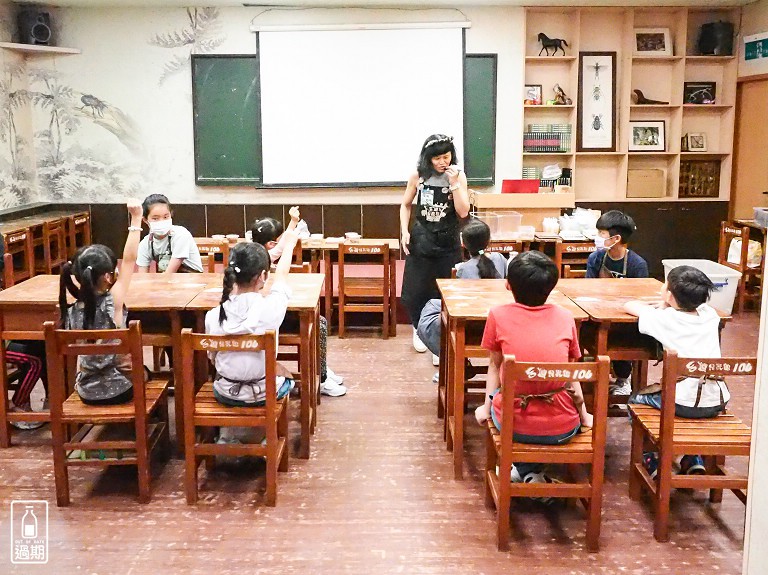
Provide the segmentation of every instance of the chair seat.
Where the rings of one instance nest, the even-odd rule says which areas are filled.
[[[219,402],[215,397],[213,391],[213,383],[209,381],[204,384],[195,396],[195,405],[194,416],[196,425],[206,425],[200,422],[204,419],[215,418],[222,420],[246,417],[252,422],[262,421],[266,421],[266,406],[242,407],[235,407],[227,406]],[[286,405],[286,398],[277,401],[277,406],[275,416],[275,420],[279,419],[282,412]],[[224,420],[217,424],[219,425],[223,424]]]
[[[684,454],[717,455],[724,454],[748,456],[750,451],[751,428],[736,417],[730,414],[721,414],[714,418],[704,419],[691,419],[676,417],[674,421],[673,452],[677,454]],[[646,431],[653,442],[658,443],[660,439],[660,428],[661,412],[653,407],[642,405],[630,404],[629,408],[638,421]]]
[[[133,420],[135,416],[133,401],[117,405],[90,405],[83,403],[78,394],[74,391],[63,403],[62,421],[68,423],[82,422],[101,423],[127,422]],[[145,413],[149,414],[153,412],[165,394],[169,383],[169,379],[154,379],[146,382],[145,395]]]
[[[382,297],[384,293],[384,280],[381,278],[353,277],[346,276],[344,283],[344,293],[346,297]]]
[[[533,444],[514,442],[512,446],[513,460],[518,459],[525,462],[540,463],[554,462],[561,463],[591,463],[593,453],[592,436],[592,429],[587,429],[572,438],[569,442],[561,445],[553,445]],[[501,457],[501,433],[490,418],[487,422],[487,426],[492,438],[497,455]]]

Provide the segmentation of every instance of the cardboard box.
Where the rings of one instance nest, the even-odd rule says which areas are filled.
[[[660,198],[666,196],[666,172],[662,169],[628,169],[628,176],[626,198]]]

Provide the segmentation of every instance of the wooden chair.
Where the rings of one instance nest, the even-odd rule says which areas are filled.
[[[338,261],[339,285],[338,289],[339,331],[339,337],[343,339],[346,335],[346,314],[358,312],[371,312],[383,314],[383,323],[382,334],[384,339],[388,339],[389,335],[390,309],[390,289],[395,289],[390,284],[390,267],[389,246],[388,242],[370,243],[363,244],[342,242],[338,248]],[[359,261],[358,256],[364,256],[368,265],[373,261],[374,265],[381,265],[382,275],[378,277],[355,277],[348,275],[349,269],[357,266],[355,260]]]
[[[561,277],[565,277],[564,272],[564,265],[570,265],[570,273],[574,273],[578,270],[586,274],[586,265],[589,255],[597,249],[593,242],[574,242],[558,241],[555,245],[555,255],[553,259],[560,273]],[[578,269],[573,267],[578,265]],[[570,277],[578,277],[573,275]]]
[[[222,254],[223,266],[227,266],[229,259],[230,243],[225,239],[203,238],[198,237],[194,239],[200,253],[203,261],[203,267],[210,273],[215,273],[215,254]]]
[[[74,214],[66,218],[67,236],[67,248],[68,256],[72,257],[78,248],[91,244],[91,234],[90,211],[82,211]]]
[[[266,456],[266,488],[265,501],[268,506],[276,505],[277,483],[277,471],[288,471],[289,456],[287,440],[288,424],[288,396],[278,400],[276,382],[276,343],[275,332],[271,330],[262,335],[218,336],[194,333],[187,328],[182,331],[183,376],[181,384],[184,388],[185,489],[188,504],[196,504],[198,497],[198,469],[201,462],[206,461],[206,465],[211,469],[215,455],[244,456]],[[196,374],[194,352],[218,351],[247,352],[263,351],[266,358],[266,402],[264,406],[246,407],[229,407],[218,402],[213,393],[213,383],[208,380],[208,372]],[[265,429],[267,444],[216,444],[211,427],[260,427]]]
[[[5,278],[10,277],[6,274],[11,274],[14,284],[29,278],[35,276],[34,249],[32,239],[32,234],[28,228],[24,228],[15,231],[3,234],[3,239],[5,243],[5,252],[4,257],[11,256],[9,265],[9,259],[5,259]],[[6,278],[6,288],[13,284],[8,284]]]
[[[56,330],[53,322],[45,322],[44,327],[49,377],[49,389],[54,466],[57,506],[67,506],[70,502],[68,471],[72,466],[87,466],[136,465],[138,470],[139,501],[144,504],[150,502],[150,458],[155,448],[162,448],[167,455],[170,451],[167,396],[168,379],[152,379],[145,382],[142,360],[142,342],[139,322],[131,321],[127,329],[105,330]],[[83,403],[77,393],[73,391],[78,355],[129,354],[131,358],[131,376],[134,394],[133,401],[124,404],[95,406]],[[127,423],[133,428],[132,438],[122,436]]]
[[[565,279],[572,278],[586,278],[586,269],[572,269],[569,264],[563,264],[562,267],[562,272],[561,277]]]
[[[51,274],[58,270],[68,260],[67,243],[66,218],[58,218],[53,220],[43,222],[42,227],[42,259],[36,259],[35,264],[35,272],[39,274]]]
[[[601,521],[601,508],[607,421],[607,406],[610,359],[601,355],[595,363],[530,363],[516,362],[514,356],[504,356],[502,395],[502,428],[500,433],[491,419],[487,424],[487,460],[485,478],[486,504],[496,506],[497,520],[497,542],[499,550],[507,550],[509,545],[510,517],[510,499],[514,497],[540,497],[579,498],[585,506],[587,513],[586,545],[589,551],[598,552]],[[576,435],[570,442],[559,446],[517,443],[513,441],[514,424],[515,384],[517,380],[536,381],[578,381],[592,384],[594,401],[594,425],[592,429]],[[511,483],[511,469],[513,462],[565,464],[571,477],[568,483]],[[587,474],[584,470],[586,465],[589,469]]]
[[[12,287],[14,284],[13,269],[13,258],[11,254],[5,253],[3,257],[4,263],[4,273],[2,290]],[[18,381],[20,377],[20,374],[16,366],[10,363],[6,363],[5,367],[6,371],[6,380],[9,390],[14,391],[18,388]],[[4,345],[4,343],[0,343],[0,345]]]
[[[751,267],[747,266],[750,230],[749,226],[736,226],[724,221],[721,225],[718,258],[718,263],[739,271],[742,275],[737,287],[736,302],[736,313],[742,313],[746,301],[756,302],[758,309],[760,304],[762,276],[765,260],[765,253],[759,267]],[[739,260],[737,264],[728,261],[728,252],[733,239],[741,239],[741,250]]]
[[[679,358],[675,352],[665,352],[662,381],[662,409],[658,410],[649,406],[633,404],[628,405],[632,415],[632,436],[629,487],[630,499],[639,500],[642,490],[647,490],[652,497],[655,514],[654,523],[654,537],[658,542],[668,541],[670,496],[672,488],[710,489],[710,502],[721,502],[723,489],[730,490],[745,504],[748,476],[728,473],[725,467],[725,456],[750,456],[751,428],[736,417],[724,412],[712,419],[688,419],[675,416],[675,393],[677,379],[682,376],[751,376],[756,374],[757,358]],[[679,455],[698,455],[704,456],[706,471],[705,475],[678,475],[673,471],[673,461]],[[651,479],[643,463],[643,451],[658,451],[657,479]]]

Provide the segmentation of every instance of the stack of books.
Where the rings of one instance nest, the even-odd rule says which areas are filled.
[[[528,124],[528,130],[523,135],[523,146],[524,152],[553,153],[565,153],[570,152],[571,146],[571,135],[572,129],[570,124]]]

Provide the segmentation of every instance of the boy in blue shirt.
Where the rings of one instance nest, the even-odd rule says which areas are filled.
[[[628,240],[636,229],[636,225],[631,217],[618,210],[612,210],[603,214],[596,223],[598,233],[594,240],[597,250],[590,255],[587,261],[586,278],[644,278],[649,277],[648,267],[645,260],[627,247]],[[629,395],[631,391],[631,381],[632,363],[628,361],[613,361],[612,367],[616,377],[616,381],[610,385],[610,394],[615,395]]]

